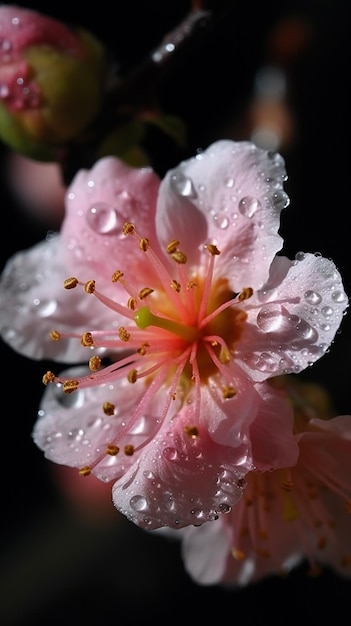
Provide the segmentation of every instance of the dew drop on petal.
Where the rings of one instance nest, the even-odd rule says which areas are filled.
[[[181,196],[192,198],[196,198],[197,194],[191,179],[178,172],[177,174],[172,175],[171,180],[171,187],[173,188],[174,192]]]
[[[307,303],[313,305],[318,305],[322,300],[322,298],[320,294],[315,291],[311,290],[309,290],[305,292],[304,297]]]
[[[86,219],[88,224],[93,231],[99,234],[114,234],[122,228],[124,220],[114,208],[103,202],[97,202],[90,207],[86,214]]]
[[[241,198],[238,205],[240,213],[244,216],[250,218],[254,215],[261,204],[259,200],[253,197],[249,196],[244,196],[246,197]]]
[[[131,498],[129,503],[132,509],[135,511],[139,512],[145,510],[147,507],[147,501],[145,497],[138,495],[136,495]]]
[[[333,301],[339,303],[344,302],[346,298],[345,293],[341,291],[336,291],[332,293],[332,297],[331,295]]]

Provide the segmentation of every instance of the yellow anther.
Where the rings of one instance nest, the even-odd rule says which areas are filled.
[[[120,450],[118,446],[114,444],[108,444],[106,448],[106,454],[113,456],[117,455],[119,451]]]
[[[185,426],[184,431],[187,436],[192,439],[196,439],[199,435],[199,432],[197,427],[195,426]]]
[[[79,469],[79,475],[82,476],[89,476],[91,473],[91,468],[89,466],[85,466]]]
[[[166,249],[168,254],[173,254],[177,249],[180,242],[177,240],[173,240],[168,244]]]
[[[43,384],[47,385],[48,384],[54,382],[55,378],[55,376],[53,372],[52,371],[48,371],[43,375],[42,380]]]
[[[194,288],[198,286],[198,285],[195,281],[191,280],[190,280],[187,285],[187,289],[189,290]]]
[[[219,255],[220,253],[220,252],[217,247],[213,244],[207,244],[206,248],[212,256]]]
[[[132,456],[134,453],[134,446],[131,444],[129,444],[124,447],[124,453],[128,456]]]
[[[241,302],[250,298],[253,294],[253,289],[250,287],[246,287],[242,289],[238,297],[239,302]]]
[[[245,553],[241,550],[238,549],[234,547],[233,546],[231,552],[234,559],[240,561],[244,560],[245,558]]]
[[[64,282],[64,288],[67,289],[71,289],[75,288],[78,284],[78,279],[74,277],[69,277],[71,278],[67,278]]]
[[[85,292],[88,294],[93,294],[95,291],[95,280],[90,280],[86,282],[84,286]]]
[[[94,342],[92,333],[90,332],[84,332],[81,338],[81,342],[80,342],[83,347],[90,347],[94,346]]]
[[[61,336],[60,332],[56,330],[52,330],[50,333],[50,337],[53,341],[57,341],[60,340]]]
[[[113,274],[111,278],[112,282],[114,283],[119,281],[124,275],[124,273],[120,270],[116,270]]]
[[[134,224],[126,222],[124,225],[122,230],[124,235],[131,235],[135,233],[135,228]]]
[[[137,353],[143,356],[146,354],[146,348],[149,347],[150,344],[146,343],[148,342],[145,342],[140,346],[141,347],[137,349]]]
[[[124,342],[128,342],[128,341],[130,338],[130,334],[124,327],[120,327],[118,330],[119,339]]]
[[[174,251],[176,252],[171,253],[171,257],[179,264],[185,264],[187,261],[187,257],[182,251],[178,250]]]
[[[64,393],[69,394],[77,390],[77,389],[79,385],[79,381],[74,379],[68,379],[70,380],[66,380],[63,384],[63,389]]]
[[[223,395],[224,398],[227,399],[233,398],[237,393],[237,392],[234,387],[230,386],[225,386],[222,391]]]
[[[224,364],[228,363],[230,360],[230,353],[227,347],[222,346],[220,351],[219,358],[220,362]]]
[[[134,311],[135,310],[137,306],[137,302],[136,298],[132,297],[131,296],[128,300],[127,305],[129,309]]]
[[[146,252],[149,248],[149,240],[146,238],[141,238],[139,242],[139,246],[142,251]]]
[[[170,285],[172,289],[178,293],[180,292],[181,286],[179,282],[175,280],[172,280]]]
[[[103,410],[104,414],[108,416],[112,416],[113,415],[115,411],[115,407],[114,404],[111,403],[107,401],[103,403]]]
[[[140,290],[138,295],[141,300],[143,300],[154,292],[154,289],[146,287],[145,287]]]
[[[137,370],[135,369],[133,369],[129,371],[127,375],[127,378],[130,383],[135,383],[137,379]]]
[[[89,369],[94,372],[99,370],[99,369],[101,366],[101,358],[95,355],[96,356],[92,356],[89,361]]]

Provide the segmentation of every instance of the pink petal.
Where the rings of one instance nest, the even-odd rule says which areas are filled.
[[[150,168],[136,169],[128,166],[116,158],[106,157],[97,162],[91,170],[79,170],[67,192],[66,199],[66,213],[61,232],[67,269],[84,282],[93,278],[110,285],[113,272],[117,269],[124,271],[130,268],[133,276],[138,275],[141,280],[150,279],[150,272],[144,269],[145,263],[141,256],[139,262],[136,256],[137,245],[134,237],[127,237],[122,234],[122,229],[125,222],[133,222],[141,237],[149,238],[155,251],[159,252],[155,233],[154,216],[159,183],[159,178]]]
[[[138,460],[113,487],[113,501],[118,510],[131,521],[140,526],[150,530],[166,526],[173,528],[180,528],[190,525],[199,525],[206,521],[215,519],[219,514],[228,512],[241,498],[244,481],[245,467],[240,466],[242,455],[240,451],[214,443],[204,428],[198,426],[198,437],[191,438],[184,430],[189,423],[185,412],[175,417],[171,424],[166,425],[149,446],[145,450]]]
[[[348,302],[340,274],[332,261],[317,255],[300,253],[295,261],[288,262],[284,257],[277,257],[273,260],[269,281],[260,292],[254,293],[247,306],[248,318],[238,348],[236,357],[245,371],[256,381],[264,380],[268,377],[289,373],[298,373],[323,356],[333,341],[342,321]]]
[[[288,204],[288,198],[283,189],[283,183],[286,177],[284,162],[279,154],[274,155],[258,148],[253,143],[222,140],[213,144],[207,149],[168,172],[161,184],[156,215],[156,225],[159,238],[164,247],[172,239],[179,239],[181,249],[187,254],[190,263],[198,265],[204,244],[211,242],[217,245],[221,252],[216,268],[217,273],[235,281],[235,289],[240,290],[243,286],[260,287],[266,279],[271,261],[282,245],[282,240],[278,232],[281,209]]]
[[[50,334],[52,330],[83,332],[87,330],[93,318],[95,324],[111,326],[111,312],[91,297],[85,297],[80,289],[68,291],[64,289],[64,280],[68,277],[67,271],[63,265],[59,237],[39,243],[29,250],[17,253],[7,263],[1,276],[0,287],[0,304],[1,336],[13,349],[28,357],[36,359],[51,359],[63,362],[87,361],[88,356],[87,349],[82,347],[78,340],[51,341]]]

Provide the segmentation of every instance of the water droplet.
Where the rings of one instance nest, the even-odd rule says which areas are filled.
[[[232,509],[232,507],[226,503],[220,503],[218,508],[221,513],[228,514]]]
[[[213,217],[214,222],[217,227],[223,230],[225,230],[229,225],[229,220],[227,216],[223,214],[219,213],[220,214],[215,214]]]
[[[305,292],[304,297],[306,301],[307,302],[312,305],[316,305],[320,303],[322,300],[322,298],[320,294],[315,291],[311,290],[309,290]]]
[[[135,511],[137,512],[144,511],[147,507],[147,502],[146,498],[140,495],[136,495],[131,498],[129,503],[131,508]]]
[[[257,199],[250,196],[246,196],[242,198],[241,199],[238,205],[240,213],[244,216],[250,218],[255,214],[257,210],[261,205],[260,201]]]
[[[329,306],[326,306],[322,308],[321,311],[324,316],[327,317],[331,316],[333,313],[333,308]]]
[[[124,220],[114,208],[107,204],[102,202],[98,202],[93,204],[86,214],[86,220],[92,230],[99,234],[114,234],[122,228]]]
[[[232,177],[225,179],[225,186],[228,188],[233,188],[234,186],[235,181],[234,180]]]
[[[172,461],[176,459],[177,457],[177,451],[175,448],[171,447],[165,447],[163,451],[163,456],[168,460]]]
[[[57,308],[57,304],[56,300],[42,301],[38,299],[33,300],[37,315],[42,318],[49,317],[54,314]]]
[[[343,302],[345,301],[346,297],[344,292],[340,291],[336,291],[332,293],[332,297],[331,295],[333,301],[338,303]]]
[[[171,178],[171,186],[176,193],[181,196],[192,198],[196,198],[197,194],[193,184],[192,180],[181,173],[179,171],[177,174],[173,174]]]
[[[303,261],[305,258],[305,253],[301,251],[300,251],[296,253],[295,257],[296,261]]]

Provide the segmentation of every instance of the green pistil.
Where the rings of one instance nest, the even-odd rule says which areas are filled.
[[[154,315],[147,306],[146,307],[142,307],[137,310],[134,315],[134,319],[137,325],[140,329],[144,329],[150,326],[158,327],[166,330],[178,336],[186,341],[191,342],[195,341],[199,337],[198,329],[193,327],[184,325],[168,319]]]

